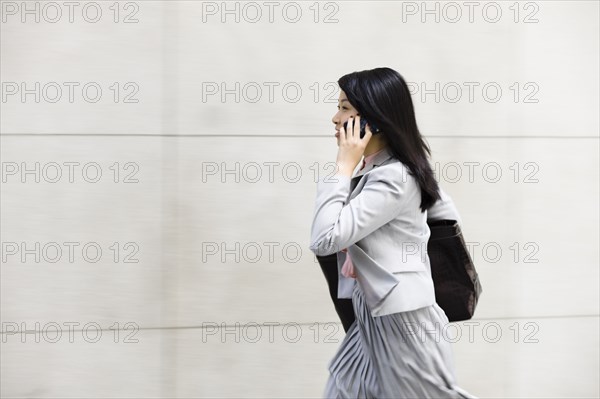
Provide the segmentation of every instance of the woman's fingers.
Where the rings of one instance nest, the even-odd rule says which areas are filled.
[[[353,118],[353,123],[352,136],[357,137],[361,136],[360,135],[360,122],[359,118],[361,118],[357,115]]]
[[[350,116],[347,120],[347,124],[346,137],[349,138],[352,136],[353,132],[354,125],[354,121],[352,116]]]
[[[341,145],[344,141],[345,143],[346,135],[346,129],[344,125],[342,123],[342,125],[340,128],[339,141],[340,141],[339,145]]]
[[[367,124],[366,123],[365,130],[365,136],[362,138],[364,139],[368,142],[371,136],[372,136],[372,132],[369,125]]]

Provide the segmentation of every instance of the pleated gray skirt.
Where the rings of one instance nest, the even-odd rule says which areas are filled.
[[[338,351],[329,365],[330,376],[324,394],[325,398],[476,398],[455,385],[453,357],[451,344],[441,331],[448,321],[444,312],[437,304],[412,311],[391,314],[372,318],[360,288],[356,283],[353,293],[353,303],[356,319],[348,331]]]

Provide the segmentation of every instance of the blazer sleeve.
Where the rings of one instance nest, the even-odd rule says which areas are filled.
[[[462,225],[462,220],[452,199],[440,186],[439,189],[441,199],[437,201],[432,207],[427,210],[427,220],[436,220],[447,219],[456,220],[461,227]]]
[[[346,204],[350,189],[351,177],[336,174],[330,182],[323,179],[318,182],[315,208],[311,232],[310,249],[317,255],[322,256],[332,254],[350,246],[395,218],[401,211],[404,187],[400,179],[384,179],[382,175],[374,170],[370,175],[360,192]]]

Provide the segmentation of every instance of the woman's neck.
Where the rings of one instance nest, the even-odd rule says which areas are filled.
[[[386,143],[383,139],[383,137],[378,137],[376,136],[371,138],[371,139],[367,145],[364,152],[364,156],[367,157],[378,152],[384,148],[386,147]]]

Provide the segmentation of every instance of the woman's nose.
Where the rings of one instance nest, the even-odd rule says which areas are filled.
[[[332,118],[332,122],[337,126],[339,124],[339,120],[337,112]]]

